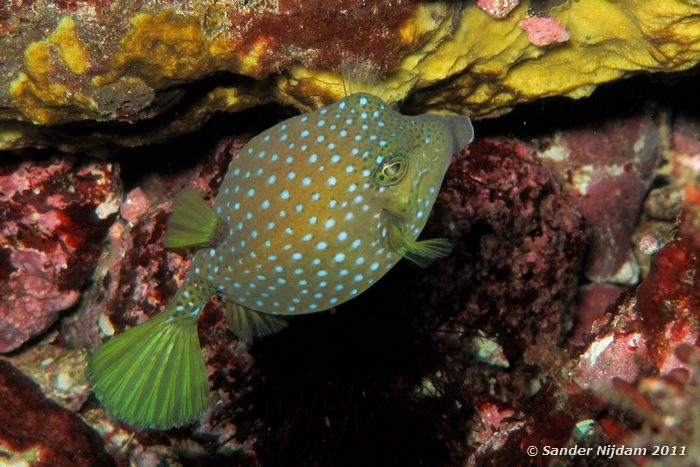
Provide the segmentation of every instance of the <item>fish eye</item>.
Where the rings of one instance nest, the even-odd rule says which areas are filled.
[[[401,181],[404,177],[407,171],[408,161],[404,155],[400,154],[394,154],[383,161],[380,166],[376,169],[373,177],[375,182],[381,186],[388,186],[393,185]]]

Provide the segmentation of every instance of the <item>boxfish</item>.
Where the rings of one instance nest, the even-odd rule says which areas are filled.
[[[453,155],[473,140],[473,129],[468,116],[402,115],[396,106],[369,92],[356,92],[320,110],[290,118],[252,138],[233,158],[212,207],[192,187],[183,190],[175,197],[163,244],[169,248],[198,248],[184,282],[161,313],[104,343],[91,357],[88,370],[97,399],[122,421],[160,430],[191,422],[201,415],[208,403],[208,379],[195,325],[205,304],[215,293],[224,300],[227,320],[234,333],[242,337],[261,336],[280,331],[294,315],[330,310],[366,291],[402,258],[422,266],[448,254],[452,247],[446,238],[419,239]]]

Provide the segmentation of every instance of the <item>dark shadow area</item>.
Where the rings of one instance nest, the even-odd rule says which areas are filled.
[[[448,459],[447,449],[441,440],[440,421],[427,399],[416,397],[422,378],[432,372],[438,356],[425,327],[419,321],[431,312],[399,291],[415,282],[417,272],[412,265],[399,265],[375,286],[357,298],[339,307],[335,313],[302,316],[294,319],[289,328],[280,334],[258,342],[253,347],[258,378],[253,397],[253,413],[272,429],[259,443],[258,454],[265,465],[286,466],[416,465],[435,466],[445,465]]]
[[[255,135],[285,119],[289,118],[297,113],[294,109],[277,105],[265,105],[234,114],[216,114],[195,134],[182,135],[164,143],[149,145],[121,151],[117,159],[121,167],[121,173],[126,193],[142,179],[145,174],[153,173],[159,175],[176,174],[213,151],[218,142],[233,135]]]
[[[593,125],[606,120],[627,117],[648,110],[670,109],[673,114],[700,115],[700,93],[696,93],[695,84],[700,67],[690,71],[671,75],[655,74],[643,74],[621,81],[601,86],[589,97],[577,100],[564,97],[551,97],[529,104],[522,104],[515,107],[513,111],[499,118],[477,120],[474,125],[476,137],[501,136],[511,136],[524,139],[535,138],[551,135],[553,131],[570,129]]]

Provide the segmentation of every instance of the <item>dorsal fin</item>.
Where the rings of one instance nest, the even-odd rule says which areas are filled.
[[[369,63],[365,62],[360,63],[350,62],[345,62],[341,67],[344,91],[346,96],[357,93],[367,93],[377,96],[385,102],[390,104],[394,104],[399,101],[397,90],[387,86],[387,84],[372,67]]]

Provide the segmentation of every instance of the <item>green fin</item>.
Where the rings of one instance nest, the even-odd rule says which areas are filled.
[[[407,239],[397,224],[399,221],[395,218],[391,220],[389,235],[390,244],[394,250],[403,257],[422,267],[426,267],[435,259],[447,256],[452,251],[452,246],[448,239],[444,238],[438,238],[422,240],[411,240]],[[388,216],[395,216],[387,212]]]
[[[202,198],[194,188],[188,187],[177,194],[173,203],[171,216],[168,221],[164,244],[165,248],[177,248],[201,246],[215,246],[224,234],[225,225],[219,218],[214,211]]]
[[[166,310],[153,318],[136,326],[104,343],[91,357],[88,370],[97,399],[117,417],[131,424],[156,429],[164,429],[178,426],[195,420],[206,408],[208,401],[208,378],[197,335],[196,320],[184,314]]]
[[[405,258],[422,267],[426,267],[435,259],[448,256],[452,249],[452,245],[447,238],[435,238],[417,241],[412,241],[406,242],[403,248],[399,249],[399,253]]]
[[[233,332],[239,337],[253,337],[269,335],[280,331],[288,325],[288,321],[283,318],[260,312],[248,309],[231,301],[226,301],[226,319]]]

